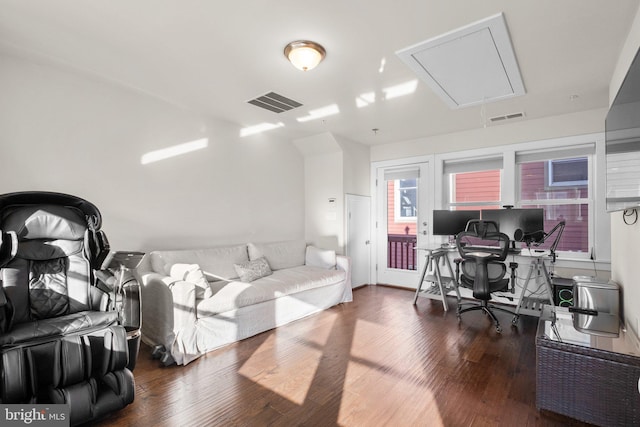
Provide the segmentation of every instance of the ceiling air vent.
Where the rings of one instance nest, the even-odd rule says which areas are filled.
[[[286,111],[302,106],[303,104],[285,97],[274,92],[270,92],[264,95],[248,101],[247,102],[251,104],[268,110],[276,113],[280,113]]]
[[[492,117],[488,120],[493,123],[499,122],[507,120],[515,119],[524,117],[524,113],[522,112],[516,112],[518,113],[513,113],[505,115]]]

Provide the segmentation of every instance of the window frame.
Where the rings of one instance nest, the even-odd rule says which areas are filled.
[[[434,168],[436,183],[434,209],[447,209],[447,198],[450,185],[444,171],[444,163],[452,161],[459,162],[485,158],[489,156],[500,156],[503,162],[501,186],[501,199],[502,206],[508,205],[519,206],[517,192],[520,185],[515,183],[517,175],[516,154],[524,152],[557,152],[560,158],[562,153],[571,152],[588,146],[592,151],[590,170],[590,188],[591,196],[589,236],[590,253],[583,257],[575,257],[573,252],[559,253],[555,267],[586,269],[610,270],[611,255],[610,217],[605,210],[605,163],[604,132],[594,133],[534,141],[488,146],[482,148],[434,154]],[[581,157],[575,154],[568,157]]]

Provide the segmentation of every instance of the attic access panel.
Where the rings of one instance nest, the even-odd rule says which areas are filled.
[[[503,14],[501,13],[396,52],[400,59],[404,62],[443,99],[450,108],[456,109],[509,98],[526,94]]]

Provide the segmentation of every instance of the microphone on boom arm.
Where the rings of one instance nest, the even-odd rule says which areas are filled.
[[[541,242],[545,239],[545,234],[543,230],[538,231],[530,232],[529,233],[525,232],[521,229],[516,229],[514,233],[514,240],[520,242],[525,242],[528,246],[533,242]]]

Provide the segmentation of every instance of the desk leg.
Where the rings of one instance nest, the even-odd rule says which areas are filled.
[[[451,264],[451,261],[447,255],[445,255],[445,258],[453,286],[456,294],[457,300],[459,303],[461,300],[461,295],[458,288],[457,275],[455,275]]]
[[[420,291],[424,281],[424,279],[428,270],[429,270],[432,259],[432,258],[431,254],[427,254],[426,261],[423,270],[421,274],[421,277],[417,287],[414,299],[413,304],[416,305],[419,294]]]
[[[554,307],[553,294],[552,281],[548,271],[544,262],[544,261],[540,264],[542,264],[542,268],[544,273],[547,290],[549,298],[550,305]]]
[[[443,306],[445,312],[448,311],[448,304],[446,298],[446,293],[444,287],[442,283],[442,279],[438,260],[434,260],[434,267],[437,283],[439,288]]]
[[[519,318],[522,305],[524,301],[524,297],[532,276],[532,275],[537,263],[533,262],[530,265],[529,271],[524,285],[521,292],[517,307],[516,308],[515,315],[512,321],[512,324],[516,324]]]
[[[553,292],[551,279],[545,264],[544,260],[538,258],[530,264],[530,268],[518,303],[512,323],[515,325],[519,317],[521,308],[524,301],[525,293],[527,289],[533,273],[534,268],[537,273],[537,277],[541,277],[540,269],[542,269],[544,283],[546,287],[549,298],[550,305],[554,306],[553,299]]]

